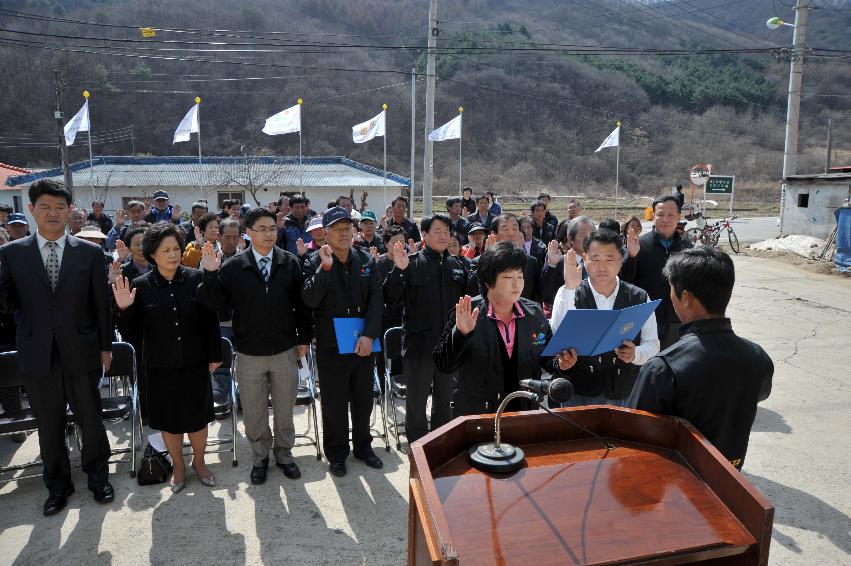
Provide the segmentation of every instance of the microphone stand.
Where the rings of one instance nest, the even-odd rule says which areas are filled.
[[[515,391],[505,397],[498,408],[494,421],[495,433],[494,442],[484,443],[471,447],[468,451],[468,457],[472,466],[481,471],[496,473],[508,473],[521,468],[526,458],[523,450],[510,444],[501,442],[501,418],[507,404],[514,399],[521,398],[528,399],[538,404],[542,403],[543,397],[527,391]]]

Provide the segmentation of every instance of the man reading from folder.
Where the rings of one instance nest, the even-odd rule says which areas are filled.
[[[702,245],[670,258],[663,271],[670,284],[670,296],[677,315],[683,323],[680,340],[646,363],[642,368],[627,405],[634,408],[677,416],[689,420],[739,470],[744,460],[758,402],[770,395],[774,365],[770,358],[760,346],[736,335],[725,312],[731,296],[735,279],[733,262],[725,252]]]
[[[566,254],[564,265],[564,284],[558,291],[554,300],[551,321],[553,332],[557,331],[568,310],[579,309],[593,309],[606,310],[621,309],[645,303],[649,300],[645,291],[618,278],[621,258],[620,251],[620,234],[603,228],[593,232],[584,239],[584,264],[589,279],[582,280],[582,267],[577,265],[576,252],[572,249]],[[650,316],[641,329],[640,336],[633,341],[625,340],[619,348],[598,356],[580,356],[567,373],[567,378],[573,383],[575,394],[564,406],[577,406],[599,404],[624,406],[636,380],[640,366],[657,353],[660,346],[654,316]]]

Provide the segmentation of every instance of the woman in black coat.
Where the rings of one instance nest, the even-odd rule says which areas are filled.
[[[216,485],[213,476],[204,462],[208,425],[214,418],[210,373],[222,364],[221,340],[217,313],[203,306],[196,298],[196,290],[202,279],[201,271],[180,265],[183,247],[181,235],[173,224],[159,223],[150,228],[143,238],[143,254],[154,267],[150,272],[134,279],[132,291],[126,277],[120,277],[112,287],[119,312],[119,328],[123,334],[136,332],[142,339],[148,391],[148,413],[150,427],[161,431],[165,443],[174,463],[172,490],[175,494],[185,487],[186,470],[182,452],[184,434],[188,434],[193,450],[192,465],[203,484],[210,486]]]
[[[519,390],[519,381],[523,379],[540,379],[542,369],[556,375],[570,368],[575,360],[575,352],[561,352],[554,358],[541,355],[552,334],[550,326],[539,304],[521,297],[524,286],[524,271],[526,267],[526,252],[506,240],[486,249],[479,260],[478,275],[482,295],[474,300],[469,296],[462,297],[452,312],[446,328],[433,352],[433,359],[442,373],[455,374],[452,392],[452,418],[464,415],[496,412],[500,403],[509,393]],[[521,410],[529,407],[525,400],[517,400],[509,404],[509,410]]]

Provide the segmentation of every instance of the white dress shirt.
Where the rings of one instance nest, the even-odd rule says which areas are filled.
[[[655,314],[652,314],[642,327],[640,335],[640,344],[635,347],[635,359],[630,363],[637,365],[642,365],[659,352],[660,348]],[[552,330],[555,333],[565,316],[568,310],[575,310],[575,290],[570,290],[563,286],[558,291],[554,300],[550,322]],[[606,296],[596,291],[590,281],[588,281],[598,310],[613,310],[615,301],[619,290],[620,280],[616,277],[616,286],[610,296]]]
[[[270,250],[268,254],[262,255],[257,252],[256,248],[252,246],[251,250],[252,250],[258,269],[260,266],[260,260],[265,257],[269,259],[269,262],[267,268],[271,273],[271,263],[273,259],[273,255],[274,247]]]
[[[36,232],[36,236],[42,260],[46,268],[47,265],[47,261],[50,251],[47,245],[48,240],[41,235],[40,232]],[[63,235],[54,242],[57,244],[58,267],[61,268],[62,259],[67,238],[67,234],[63,233]]]

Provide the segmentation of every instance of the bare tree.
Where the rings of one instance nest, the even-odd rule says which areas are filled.
[[[218,164],[215,174],[214,185],[223,188],[229,188],[238,187],[249,194],[257,206],[262,206],[257,194],[269,188],[281,186],[286,170],[285,159],[272,156],[260,148],[244,145],[241,149],[241,157],[229,158]]]

